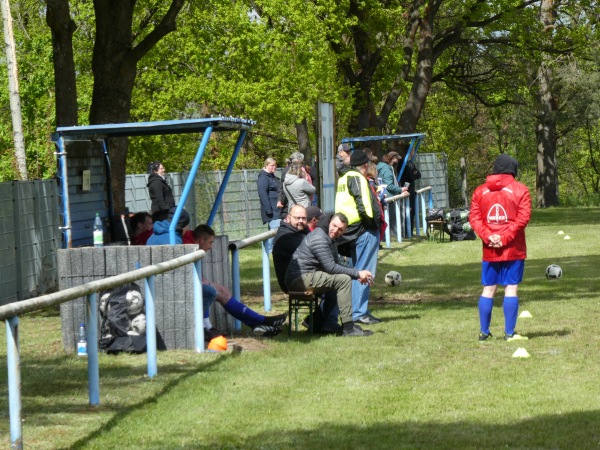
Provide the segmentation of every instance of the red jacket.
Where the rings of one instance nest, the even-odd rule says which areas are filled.
[[[497,174],[488,176],[485,183],[479,186],[473,194],[469,217],[469,221],[473,229],[483,242],[483,260],[488,262],[526,259],[526,249],[525,228],[530,220],[531,210],[531,198],[527,187],[521,183],[516,181],[511,174]],[[489,246],[489,237],[495,233],[502,237],[502,248],[494,248]]]

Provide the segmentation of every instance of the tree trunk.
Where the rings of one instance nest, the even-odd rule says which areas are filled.
[[[540,110],[537,119],[536,129],[537,147],[537,169],[536,190],[538,207],[559,206],[557,165],[556,152],[556,117],[557,103],[554,98],[552,90],[554,78],[551,65],[547,63],[548,56],[544,56],[538,70],[538,80],[539,86],[538,99]],[[540,19],[547,33],[552,32],[554,22],[553,13],[553,0],[542,0],[540,8]],[[552,41],[549,36],[548,42]]]
[[[299,151],[304,155],[305,159],[304,158],[305,163],[310,164],[312,163],[312,150],[310,144],[307,122],[305,118],[302,122],[295,124],[297,135]]]
[[[420,34],[417,57],[417,66],[410,93],[403,111],[397,124],[396,133],[403,134],[414,133],[419,119],[424,108],[427,97],[431,87],[433,71],[433,43],[431,9],[433,7],[428,2],[424,12],[423,19],[420,24]]]
[[[55,87],[55,102],[56,126],[76,126],[78,122],[77,93],[72,39],[77,26],[71,18],[68,0],[47,0],[46,21],[52,33],[53,60]]]
[[[134,9],[137,0],[94,0],[96,24],[96,39],[93,52],[92,67],[94,78],[94,84],[90,114],[90,124],[119,123],[129,122],[132,96],[136,75],[137,63],[163,37],[176,29],[176,17],[186,0],[173,0],[168,11],[157,26],[138,44],[134,47],[132,28]],[[127,138],[114,138],[110,140],[111,178],[115,213],[125,211],[125,181],[128,144]]]
[[[27,164],[23,131],[19,86],[17,63],[12,24],[12,19],[9,0],[1,0],[1,4],[4,27],[4,36],[8,73],[8,82],[11,114],[12,120],[16,162],[19,175],[22,180],[28,180]]]

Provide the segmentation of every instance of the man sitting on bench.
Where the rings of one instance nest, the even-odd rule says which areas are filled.
[[[290,208],[288,215],[282,222],[274,239],[274,244],[272,253],[274,266],[279,285],[284,292],[289,292],[285,283],[285,278],[288,267],[294,253],[309,232],[308,219],[308,209],[300,205],[295,205]],[[340,332],[341,328],[338,322],[338,315],[337,300],[335,296],[335,292],[327,292],[319,307],[313,314],[313,332],[327,334]],[[303,326],[308,326],[310,317],[307,317],[303,322]]]
[[[213,328],[209,316],[209,308],[214,300],[218,301],[229,314],[251,328],[255,336],[272,337],[277,335],[281,332],[281,328],[285,322],[287,317],[287,313],[274,316],[264,316],[254,311],[239,301],[232,297],[231,292],[224,286],[202,279],[202,287],[204,316],[205,338],[209,340],[221,334]],[[215,236],[215,232],[209,225],[199,225],[193,230],[194,240],[198,245],[200,249],[206,252],[211,251]]]
[[[352,320],[352,278],[364,284],[372,282],[372,273],[366,270],[358,270],[337,264],[337,251],[334,244],[335,240],[342,236],[348,225],[348,218],[340,212],[332,215],[330,220],[307,235],[293,255],[286,273],[285,283],[290,291],[312,291],[318,293],[333,291],[337,291],[337,300],[343,327],[342,336],[367,336],[373,333],[368,330],[364,330]],[[323,228],[328,222],[328,228]]]

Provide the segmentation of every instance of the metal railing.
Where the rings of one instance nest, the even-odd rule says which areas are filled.
[[[385,231],[386,245],[389,249],[391,246],[391,233],[389,209],[393,206],[396,220],[396,237],[398,242],[402,242],[403,232],[402,221],[402,216],[404,216],[404,222],[406,229],[406,237],[410,239],[412,236],[412,227],[410,209],[410,195],[407,191],[392,197],[384,198],[388,205],[384,212],[386,222],[388,226]],[[421,230],[426,230],[426,219],[427,215],[426,210],[426,201],[429,208],[433,208],[433,195],[431,185],[416,191],[417,197],[415,204],[415,227],[417,236],[421,236]],[[424,198],[427,194],[427,200]]]
[[[88,382],[89,404],[94,406],[99,404],[100,392],[99,383],[97,293],[142,279],[145,281],[146,333],[148,368],[148,377],[151,378],[157,375],[157,355],[154,278],[157,275],[191,264],[193,269],[195,340],[196,352],[204,352],[204,343],[201,260],[205,255],[204,250],[198,250],[183,256],[122,274],[91,282],[57,292],[22,301],[0,306],[0,320],[6,320],[8,382],[11,448],[23,449],[22,434],[21,371],[18,336],[19,316],[82,297],[86,297],[86,337],[88,344]]]
[[[275,228],[266,232],[244,239],[230,242],[229,249],[231,253],[232,275],[232,288],[234,298],[240,299],[241,298],[239,254],[239,250],[260,242],[262,243],[261,247],[262,265],[264,307],[265,311],[270,312],[272,307],[271,302],[270,269],[270,262],[264,241],[275,236],[279,228]],[[240,322],[236,319],[235,324],[236,330],[240,330],[241,326]]]

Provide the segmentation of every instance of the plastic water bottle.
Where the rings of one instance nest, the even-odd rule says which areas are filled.
[[[103,228],[102,221],[99,215],[99,213],[96,213],[93,230],[93,239],[94,247],[103,247]]]
[[[87,356],[87,342],[86,337],[85,324],[81,323],[79,327],[79,337],[77,345],[77,355],[80,356]]]

